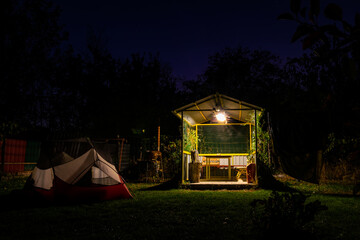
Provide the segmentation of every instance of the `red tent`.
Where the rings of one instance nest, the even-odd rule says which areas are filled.
[[[133,198],[124,181],[117,171],[114,165],[105,160],[93,147],[81,156],[75,159],[63,152],[53,158],[48,160],[48,164],[39,164],[34,169],[23,191],[27,194],[46,201],[74,202],[95,201],[99,201],[115,199],[126,199]]]

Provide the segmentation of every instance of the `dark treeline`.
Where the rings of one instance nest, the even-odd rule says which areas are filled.
[[[302,40],[304,49],[309,49],[308,53],[299,58],[289,59],[285,62],[270,52],[243,48],[227,48],[210,56],[207,70],[195,80],[185,81],[182,89],[177,89],[176,83],[179,79],[175,78],[170,67],[160,61],[159,54],[134,54],[125,59],[116,59],[102,44],[101,36],[95,32],[89,31],[86,54],[78,54],[70,46],[65,46],[67,34],[59,23],[60,9],[45,0],[6,0],[1,3],[1,10],[5,20],[1,35],[1,59],[2,77],[0,89],[1,129],[3,137],[25,128],[28,132],[37,129],[44,129],[55,131],[79,132],[84,135],[102,137],[129,136],[133,134],[154,134],[159,124],[162,128],[162,133],[174,136],[179,136],[179,120],[171,114],[171,110],[198,99],[217,92],[263,107],[270,113],[275,132],[285,122],[292,122],[295,129],[302,129],[301,137],[290,152],[301,146],[305,149],[317,150],[321,148],[325,150],[329,135],[341,140],[348,137],[358,139],[360,131],[359,120],[360,103],[359,98],[359,38],[360,18],[357,14],[355,24],[346,23],[342,18],[341,8],[335,5],[325,8],[325,16],[336,23],[327,25],[319,25],[316,20],[320,13],[315,0],[309,8],[301,8],[300,1],[291,1],[291,13],[282,14],[278,18],[297,21],[298,25],[292,41]],[[311,14],[304,13],[307,9],[311,10]]]
[[[174,135],[174,130],[166,126],[178,122],[173,117],[170,110],[178,104],[176,83],[171,71],[170,67],[161,63],[158,55],[148,54],[134,54],[123,60],[114,58],[104,46],[100,34],[89,30],[87,42],[87,51],[83,54],[77,54],[71,46],[65,46],[67,34],[57,22],[61,11],[47,0],[26,0],[22,1],[2,1],[2,14],[6,20],[2,33],[1,65],[3,69],[2,73],[0,106],[2,114],[0,115],[3,132],[16,133],[14,125],[26,130],[43,129],[49,129],[53,131],[72,131],[99,137],[120,135],[127,136],[132,133],[147,131],[152,129],[156,131],[158,125],[164,125],[162,132]]]

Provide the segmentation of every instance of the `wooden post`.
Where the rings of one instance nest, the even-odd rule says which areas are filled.
[[[316,171],[316,177],[319,182],[320,183],[321,180],[322,163],[322,157],[323,153],[322,150],[318,150],[317,152],[317,156],[316,160],[317,158]],[[319,183],[319,185],[320,187],[320,184]]]
[[[232,156],[228,158],[228,180],[231,180],[231,162]]]
[[[121,146],[120,143],[119,139],[120,141],[119,135],[117,135],[118,141],[118,150],[119,158],[119,162],[118,169],[120,173],[121,169],[121,165],[123,150],[124,143],[125,139],[123,138],[121,138]]]
[[[158,146],[157,151],[160,152],[160,126],[158,126]]]

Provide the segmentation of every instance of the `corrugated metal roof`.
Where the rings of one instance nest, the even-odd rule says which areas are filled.
[[[237,99],[221,94],[217,93],[204,98],[179,108],[173,111],[175,115],[176,115],[181,119],[183,114],[183,119],[192,125],[210,122],[214,119],[214,113],[218,110],[224,111],[226,113],[227,117],[235,120],[241,122],[252,122],[254,121],[253,117],[255,110],[260,111],[264,111],[261,107],[241,101]]]

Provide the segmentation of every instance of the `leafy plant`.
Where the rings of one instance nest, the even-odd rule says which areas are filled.
[[[7,137],[18,134],[20,132],[23,130],[17,123],[10,121],[6,122],[4,122],[0,123],[0,140],[2,140],[6,138]]]
[[[188,123],[184,121],[184,127],[183,131],[184,137],[184,150],[186,151],[190,151],[195,150],[196,146],[196,129],[188,124]]]
[[[294,233],[304,234],[305,226],[314,220],[316,214],[320,211],[327,210],[327,207],[318,200],[312,202],[306,203],[307,196],[299,192],[293,193],[285,193],[281,194],[275,191],[273,191],[268,199],[256,199],[250,203],[252,209],[251,212],[251,220],[255,228],[259,230],[264,234],[269,235],[274,235],[287,236],[294,235]]]
[[[348,154],[359,149],[360,142],[360,138],[351,136],[338,136],[333,132],[328,135],[327,147],[324,152],[325,155],[330,155],[335,156],[338,158],[345,158],[349,155]]]
[[[261,116],[257,118],[257,126],[258,124],[257,131],[257,157],[267,165],[267,166],[271,167],[270,151],[271,139],[264,113]]]
[[[163,170],[166,177],[171,177],[175,175],[176,173],[180,171],[179,166],[180,166],[181,156],[179,149],[180,149],[181,141],[180,139],[172,139],[168,136],[164,135],[161,140],[162,142],[161,147],[163,166]]]
[[[311,0],[309,8],[301,5],[301,0],[290,0],[290,13],[284,13],[278,16],[278,19],[290,20],[295,21],[299,24],[297,29],[292,37],[291,41],[294,42],[300,39],[302,40],[302,45],[303,49],[313,48],[319,54],[325,54],[324,50],[332,47],[338,49],[347,50],[348,46],[357,42],[359,39],[356,33],[359,28],[359,14],[356,14],[356,18],[354,26],[344,20],[342,8],[336,4],[332,3],[328,3],[323,12],[325,17],[334,22],[324,25],[319,25],[318,20],[320,13],[320,0]],[[335,41],[331,41],[332,38]]]

